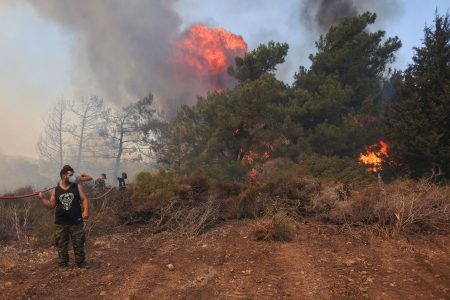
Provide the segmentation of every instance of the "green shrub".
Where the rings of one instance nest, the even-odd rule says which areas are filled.
[[[133,205],[138,209],[142,207],[153,208],[157,207],[171,200],[172,198],[177,197],[178,176],[171,172],[159,171],[153,174],[146,172],[142,172],[137,175],[132,186],[132,197],[131,197]]]
[[[305,206],[311,201],[312,197],[320,191],[321,186],[319,181],[310,177],[304,176],[301,168],[294,168],[289,172],[284,173],[278,176],[273,176],[262,182],[257,182],[253,185],[249,185],[238,195],[224,200],[222,207],[226,218],[254,218],[262,216],[274,206],[280,207],[291,210],[292,214],[299,215],[305,212]]]
[[[185,174],[191,175],[191,174],[200,172],[212,180],[237,181],[239,181],[247,177],[249,167],[241,163],[241,161],[226,161],[218,161],[213,163],[213,165],[210,161],[208,165],[204,165],[200,167],[188,167],[182,172]]]
[[[327,156],[323,156],[316,154],[305,154],[300,156],[300,165],[304,166],[314,177],[323,178],[329,178],[337,180],[344,183],[351,183],[354,185],[365,185],[375,181],[376,177],[368,172],[367,173],[366,167],[358,163],[355,159],[347,157]]]

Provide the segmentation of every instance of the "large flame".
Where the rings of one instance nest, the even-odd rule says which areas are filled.
[[[177,65],[183,66],[196,75],[202,80],[209,81],[209,84],[216,90],[221,90],[229,85],[230,79],[227,73],[228,66],[233,64],[235,56],[243,56],[247,51],[247,45],[242,37],[229,32],[222,28],[210,28],[200,24],[197,24],[190,27],[186,33],[177,43],[174,55],[174,59]]]
[[[368,166],[368,170],[375,173],[379,173],[382,169],[382,165],[383,159],[387,158],[388,152],[388,145],[382,140],[375,144],[370,146],[366,148],[366,153],[361,153],[359,157],[359,161]]]

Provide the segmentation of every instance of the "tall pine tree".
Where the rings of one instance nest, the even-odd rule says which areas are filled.
[[[449,13],[444,16],[435,15],[434,27],[425,27],[423,46],[414,48],[415,52],[412,63],[404,73],[403,84],[398,93],[399,101],[391,111],[390,122],[386,132],[389,139],[392,153],[397,163],[407,171],[414,178],[439,174],[450,178],[450,26]]]
[[[380,112],[384,98],[382,84],[389,72],[389,64],[395,60],[395,52],[402,46],[398,37],[385,37],[385,31],[380,30],[372,32],[367,28],[376,21],[376,14],[366,12],[358,16],[345,19],[340,23],[331,27],[329,31],[316,42],[317,53],[309,56],[312,63],[309,69],[301,67],[295,77],[294,90],[291,105],[287,112],[292,122],[296,123],[305,130],[305,138],[310,147],[302,151],[308,150],[323,155],[332,155],[356,157],[366,145],[375,143],[380,139],[379,128],[381,123]]]

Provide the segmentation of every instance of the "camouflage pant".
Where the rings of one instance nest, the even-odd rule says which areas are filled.
[[[55,241],[56,246],[58,250],[58,256],[59,260],[58,263],[60,266],[64,266],[68,264],[69,258],[68,246],[69,242],[69,235],[71,240],[74,251],[75,257],[75,263],[78,265],[82,265],[85,260],[85,254],[84,247],[85,239],[84,228],[83,223],[71,225],[67,224],[62,225],[60,224],[56,224]]]

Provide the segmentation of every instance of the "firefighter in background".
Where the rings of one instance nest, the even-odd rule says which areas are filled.
[[[128,184],[127,174],[124,171],[122,174],[122,177],[118,177],[117,179],[119,182],[119,190],[126,190],[126,187]]]
[[[103,173],[94,181],[94,187],[93,191],[94,197],[98,197],[104,193],[105,193],[106,187],[106,175],[107,174]],[[93,199],[95,200],[91,201],[93,207],[97,207],[98,206],[97,199]]]
[[[104,193],[106,188],[106,180],[107,178],[105,173],[103,173],[99,176],[100,177],[96,179],[94,183],[94,187],[96,195],[98,196]]]

